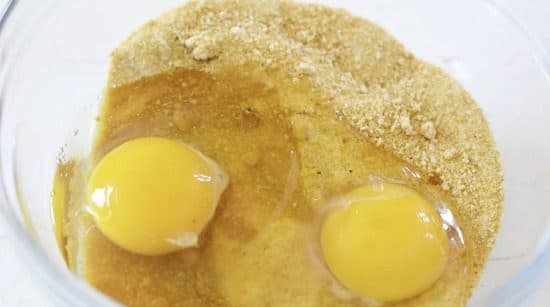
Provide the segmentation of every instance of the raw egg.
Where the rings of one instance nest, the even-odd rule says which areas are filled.
[[[441,218],[431,203],[417,191],[403,185],[385,183],[368,185],[356,189],[344,195],[337,206],[328,213],[321,227],[320,239],[322,253],[326,264],[337,280],[350,291],[364,298],[384,302],[395,302],[416,296],[429,288],[444,272],[448,259],[449,243]]]
[[[224,171],[213,161],[196,150],[179,141],[154,137],[148,137],[131,140],[119,146],[104,156],[93,170],[89,179],[87,189],[89,203],[87,207],[97,226],[105,236],[122,248],[135,253],[147,255],[157,255],[169,253],[187,247],[197,245],[199,235],[213,217],[220,197],[228,183],[228,178]]]

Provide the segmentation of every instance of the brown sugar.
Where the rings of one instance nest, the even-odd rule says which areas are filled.
[[[318,204],[332,193],[360,183],[373,173],[409,181],[401,172],[405,165],[422,173],[424,184],[434,185],[456,215],[466,239],[465,257],[449,267],[449,272],[427,293],[397,305],[414,306],[464,305],[479,277],[498,230],[503,198],[501,167],[489,128],[481,110],[464,89],[442,70],[415,58],[399,43],[381,28],[346,11],[285,1],[223,0],[192,1],[149,22],[124,41],[113,53],[106,100],[102,113],[94,160],[125,139],[143,135],[158,135],[182,138],[205,151],[230,170],[233,178],[256,184],[255,189],[269,189],[261,184],[280,182],[296,187],[290,195],[277,195],[284,200],[294,199],[288,212],[268,231],[260,227],[275,211],[257,211],[256,220],[222,208],[209,233],[210,246],[154,260],[127,254],[113,246],[96,230],[90,231],[87,243],[88,277],[96,287],[131,305],[145,305],[153,299],[171,304],[186,295],[181,304],[233,306],[260,304],[305,306],[364,305],[363,301],[344,301],[331,295],[327,285],[303,267],[304,254],[285,262],[285,251],[299,250],[301,239],[294,222],[308,220]],[[258,169],[271,168],[275,177],[248,178],[239,175],[246,169]],[[236,254],[221,237],[244,241],[243,254]],[[236,119],[243,131],[259,130],[257,134],[224,132]],[[284,174],[277,175],[274,159],[280,159],[279,164],[285,166]],[[286,285],[271,292],[261,287],[278,283]],[[130,276],[143,275],[143,280],[129,280],[114,273]],[[136,289],[156,289],[133,298]],[[161,281],[176,281],[177,292]],[[217,91],[216,101],[208,101],[211,90]],[[230,189],[228,197],[246,197]],[[196,267],[190,268],[188,260],[198,258]],[[220,152],[237,150],[234,155],[223,156]],[[264,265],[256,257],[271,257]],[[250,287],[247,292],[237,287],[239,283]],[[272,147],[260,148],[271,141],[277,138]],[[294,272],[280,271],[292,265]],[[117,267],[120,272],[109,272],[109,267]],[[262,193],[251,191],[250,195],[260,197]],[[219,259],[214,248],[227,259]],[[299,183],[293,182],[292,176],[300,177]],[[123,265],[126,260],[135,267]],[[251,148],[245,151],[237,145]]]

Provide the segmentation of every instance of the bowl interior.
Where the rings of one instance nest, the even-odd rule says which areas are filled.
[[[3,109],[0,136],[2,172],[6,193],[8,218],[25,227],[41,250],[26,251],[30,258],[45,258],[41,264],[53,267],[46,274],[56,274],[53,283],[57,277],[75,279],[67,273],[56,246],[50,215],[50,197],[52,177],[59,154],[69,157],[85,156],[93,134],[93,123],[106,79],[110,51],[126,36],[147,20],[182,2],[178,0],[142,1],[123,0],[115,1],[100,0],[92,2],[83,0],[61,1],[46,0],[39,3],[19,2],[12,8],[0,34],[1,58],[4,65],[1,72]],[[508,282],[543,250],[548,249],[550,201],[550,164],[545,162],[550,155],[550,140],[548,136],[546,119],[550,114],[550,85],[541,64],[533,54],[533,46],[518,28],[493,7],[483,2],[472,0],[458,2],[429,0],[411,1],[402,0],[394,1],[372,0],[367,2],[353,1],[314,1],[337,7],[344,7],[383,26],[417,56],[443,68],[461,82],[481,106],[490,122],[501,157],[505,175],[505,208],[498,240],[489,260],[482,279],[474,294],[473,304],[481,303],[496,289]]]

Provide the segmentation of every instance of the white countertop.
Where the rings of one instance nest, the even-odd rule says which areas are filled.
[[[33,277],[28,272],[24,263],[20,261],[13,251],[13,247],[16,242],[12,242],[8,236],[4,225],[0,223],[0,306],[53,306],[45,287],[41,287]],[[516,18],[527,28],[527,30],[545,46],[547,50],[550,50],[550,0],[533,0],[529,1],[509,0],[493,0],[498,5],[507,8],[512,14]],[[550,301],[550,285],[548,282],[545,287],[539,291],[534,301],[532,306],[547,306]],[[4,4],[7,0],[0,0],[0,6]]]

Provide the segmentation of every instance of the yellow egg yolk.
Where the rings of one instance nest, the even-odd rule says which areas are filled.
[[[369,185],[355,189],[344,196],[341,205],[331,210],[322,224],[320,237],[322,252],[326,263],[332,273],[347,289],[365,298],[383,302],[393,302],[413,297],[428,289],[441,275],[445,269],[448,257],[448,239],[439,215],[430,202],[417,192],[402,185],[385,183]]]
[[[106,154],[93,170],[87,186],[88,202],[88,209],[102,233],[119,246],[131,252],[147,255],[156,255],[169,253],[185,247],[196,245],[200,233],[212,218],[221,194],[228,184],[227,176],[213,161],[183,143],[174,140],[152,137],[130,140]]]

